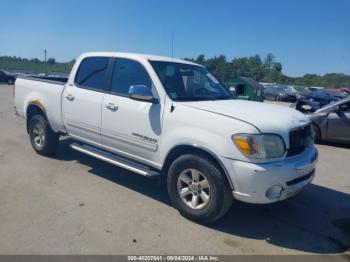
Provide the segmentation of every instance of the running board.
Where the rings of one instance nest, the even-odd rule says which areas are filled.
[[[69,146],[75,150],[111,164],[130,171],[144,176],[150,177],[154,177],[160,175],[160,171],[154,169],[148,166],[125,158],[96,148],[88,145],[82,145],[74,143]]]

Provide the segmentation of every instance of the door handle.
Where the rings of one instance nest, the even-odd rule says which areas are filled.
[[[118,106],[112,103],[107,103],[109,104],[105,104],[106,108],[112,111],[113,111],[113,112],[118,110]]]
[[[72,101],[76,98],[71,94],[67,94],[66,97],[66,99],[70,100],[68,101]]]

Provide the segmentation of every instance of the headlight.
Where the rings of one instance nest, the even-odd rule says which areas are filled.
[[[272,134],[252,135],[254,134],[237,134],[232,136],[232,140],[239,150],[246,156],[250,158],[261,159],[271,158],[275,158],[283,156],[286,150],[285,145],[283,140],[280,136]]]

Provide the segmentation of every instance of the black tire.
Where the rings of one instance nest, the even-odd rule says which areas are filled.
[[[203,155],[198,155],[186,154],[177,158],[170,166],[167,178],[167,187],[169,195],[174,207],[177,208],[180,214],[188,219],[196,222],[205,224],[214,222],[225,214],[230,208],[232,204],[233,198],[232,192],[226,177],[210,159]],[[204,175],[210,187],[210,195],[209,200],[203,208],[199,209],[194,209],[185,204],[185,203],[180,196],[178,189],[178,179],[183,170],[193,169],[197,170]]]
[[[314,134],[314,142],[318,144],[319,143],[321,143],[321,134],[320,130],[318,126],[314,124],[312,124],[312,126]]]
[[[29,135],[31,143],[33,148],[38,154],[46,156],[54,154],[57,150],[59,141],[59,136],[58,134],[53,132],[48,122],[43,116],[39,115],[35,115],[30,119],[29,126]],[[37,128],[42,128],[42,139],[38,139]],[[42,143],[38,143],[38,140],[42,141],[40,142]]]
[[[275,101],[281,101],[281,99],[279,95],[276,95],[275,97]]]
[[[14,84],[14,80],[12,79],[10,79],[7,81],[8,85],[13,85]]]

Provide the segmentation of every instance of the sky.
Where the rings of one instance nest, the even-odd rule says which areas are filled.
[[[210,1],[200,0],[54,0],[0,0],[1,11],[0,20],[0,55],[7,55],[43,59],[46,48],[49,56],[63,62],[76,58],[81,53],[87,51],[118,51],[144,53],[171,56],[172,50],[172,33],[174,37],[174,56],[179,58],[196,57],[203,53],[207,58],[223,54],[230,60],[236,57],[252,56],[258,54],[264,57],[271,52],[283,65],[283,73],[292,76],[299,76],[309,73],[323,74],[333,72],[350,74],[350,0],[240,0],[215,0]]]

